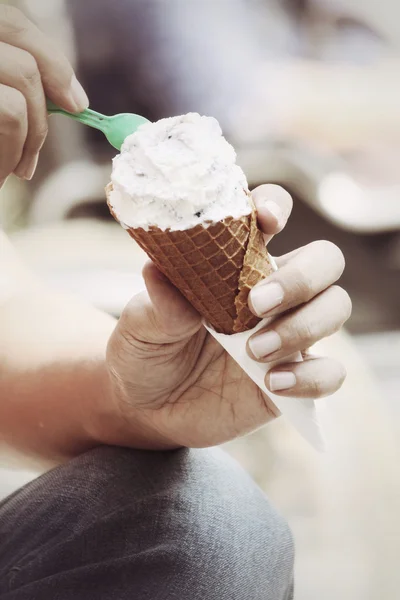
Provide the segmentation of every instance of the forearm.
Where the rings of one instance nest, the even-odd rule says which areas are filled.
[[[95,407],[101,403],[107,381],[105,363],[105,352],[108,338],[114,326],[114,319],[76,300],[54,293],[37,283],[25,280],[25,286],[16,286],[16,290],[0,307],[0,435],[2,439],[23,451],[53,458],[58,458],[76,453],[95,443],[90,434],[90,420],[95,418]]]
[[[168,446],[147,423],[142,422],[140,411],[131,410],[129,422],[122,416],[120,401],[115,394],[115,382],[111,381],[105,360],[107,343],[117,321],[74,297],[57,293],[40,283],[24,268],[5,236],[0,231],[0,280],[3,284],[0,299],[0,440],[26,453],[54,460],[60,460],[77,454],[95,445],[110,444],[142,448],[161,449]]]
[[[55,293],[39,286],[25,289],[23,294],[16,294],[0,307],[0,329],[2,333],[0,340],[0,439],[24,453],[58,461],[74,456],[94,446],[102,444],[122,445],[139,448],[162,449],[164,444],[150,427],[132,414],[128,424],[122,416],[105,360],[106,349],[109,337],[115,325],[115,319],[75,299]]]
[[[24,453],[57,461],[64,460],[97,445],[107,444],[149,449],[163,449],[171,447],[149,424],[141,419],[140,411],[131,410],[129,423],[122,414],[120,400],[115,393],[115,385],[110,377],[105,358],[108,339],[115,326],[114,319],[74,298],[61,295],[39,285],[33,285],[14,295],[0,307],[0,439]]]
[[[7,444],[25,453],[58,461],[70,456],[78,454],[100,442],[92,434],[90,423],[96,412],[91,413],[91,407],[95,408],[101,394],[103,394],[102,384],[105,380],[104,362],[95,360],[91,362],[51,363],[39,365],[29,370],[5,368],[0,385],[0,409],[1,436]]]

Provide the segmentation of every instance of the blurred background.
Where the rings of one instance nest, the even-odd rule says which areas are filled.
[[[322,405],[321,418],[328,440],[328,453],[317,457],[282,419],[249,437],[230,444],[227,449],[243,463],[288,519],[294,531],[297,545],[297,600],[387,600],[397,598],[400,580],[397,558],[400,548],[398,440],[400,429],[400,333],[400,6],[394,0],[217,0],[18,0],[9,3],[23,10],[62,47],[75,66],[94,109],[104,113],[137,112],[152,120],[193,111],[217,117],[253,187],[268,181],[285,186],[295,198],[294,212],[285,232],[271,243],[271,253],[279,255],[318,238],[330,239],[342,248],[348,264],[341,283],[352,296],[354,311],[346,330],[321,343],[321,351],[341,357],[350,372],[343,390]],[[0,193],[1,223],[29,267],[57,288],[75,293],[116,316],[141,284],[140,271],[144,256],[108,213],[103,190],[109,178],[114,152],[100,133],[60,117],[51,116],[49,133],[34,180],[26,184],[11,177]],[[2,470],[0,488],[3,495],[33,475],[29,472]]]

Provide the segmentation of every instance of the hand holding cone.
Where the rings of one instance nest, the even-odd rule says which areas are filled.
[[[219,333],[230,334],[242,332],[253,328],[260,320],[249,311],[247,302],[250,289],[273,271],[264,242],[263,234],[258,227],[255,206],[249,215],[236,219],[229,217],[208,227],[198,225],[188,230],[172,231],[152,227],[147,231],[141,228],[128,228],[128,233],[148,255],[160,271],[164,273],[212,327]],[[112,183],[106,189],[109,208],[114,217],[111,199]]]

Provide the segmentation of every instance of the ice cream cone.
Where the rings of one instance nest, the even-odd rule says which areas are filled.
[[[273,271],[264,242],[263,236],[257,225],[256,213],[254,208],[250,214],[237,219],[230,217],[206,227],[200,224],[187,230],[164,231],[156,227],[151,227],[147,230],[140,228],[127,228],[128,233],[148,255],[155,264],[181,292],[196,309],[219,333],[230,334],[242,332],[254,327],[260,320],[249,311],[247,302],[250,289]],[[111,182],[106,189],[109,208],[115,218],[110,197],[113,188]]]

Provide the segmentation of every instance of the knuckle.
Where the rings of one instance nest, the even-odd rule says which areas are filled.
[[[309,343],[314,340],[314,330],[312,322],[308,320],[304,317],[298,317],[296,324],[296,337],[302,342],[301,346],[305,347],[311,344]],[[293,332],[288,332],[289,335],[289,339],[293,339]]]
[[[291,271],[288,281],[290,281],[291,293],[293,297],[293,304],[296,305],[306,302],[312,299],[313,295],[313,286],[311,278],[299,268],[296,268]]]
[[[341,362],[331,359],[326,359],[326,366],[324,370],[307,381],[307,388],[310,396],[314,398],[320,398],[334,393],[340,389],[344,382],[347,376],[347,372],[344,366]],[[329,365],[327,364],[329,360]]]
[[[0,23],[3,28],[7,29],[7,31],[16,34],[26,30],[29,22],[26,18],[24,14],[17,8],[13,6],[9,5],[2,5],[0,9]]]
[[[22,93],[14,89],[10,88],[6,96],[3,100],[0,115],[3,128],[11,130],[19,129],[25,117],[27,108],[25,99]]]
[[[38,128],[34,133],[30,135],[26,143],[26,147],[31,150],[36,151],[40,150],[47,136],[48,130],[47,124],[45,123]]]
[[[306,348],[310,346],[314,343],[315,337],[314,327],[312,322],[304,316],[297,315],[287,319],[285,318],[280,322],[275,325],[275,329],[282,341],[282,348],[286,351],[292,351],[293,349]]]
[[[30,53],[26,53],[20,67],[20,74],[25,85],[29,87],[35,86],[40,80],[40,75],[37,63],[34,57]]]
[[[322,379],[318,377],[315,377],[309,381],[309,388],[311,397],[316,398],[318,398],[324,395],[324,385]]]
[[[47,87],[51,89],[53,93],[59,93],[60,88],[67,90],[70,88],[72,79],[74,72],[72,67],[66,58],[56,50],[53,54],[53,66],[51,72],[49,71],[43,74],[43,80],[47,86]]]

